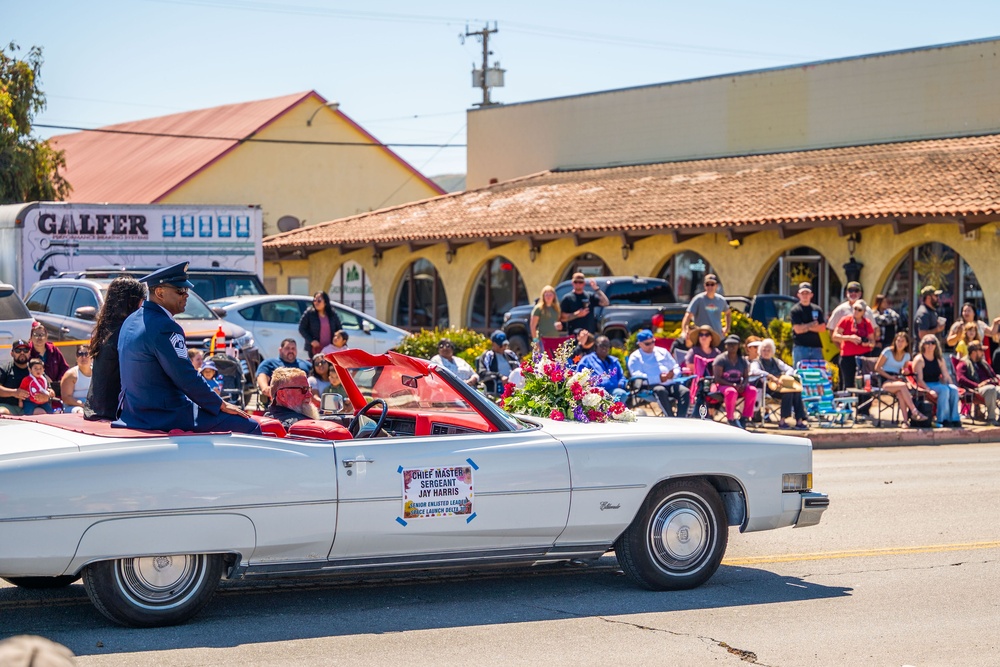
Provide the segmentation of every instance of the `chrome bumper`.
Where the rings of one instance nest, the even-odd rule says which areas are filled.
[[[825,494],[814,492],[801,492],[800,495],[801,502],[799,514],[794,527],[805,527],[818,524],[823,513],[829,506],[829,497]]]

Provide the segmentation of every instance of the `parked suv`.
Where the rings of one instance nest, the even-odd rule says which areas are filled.
[[[13,287],[8,284],[0,283],[0,363],[5,363],[11,359],[11,346],[14,341],[20,339],[29,340],[33,317]]]
[[[104,301],[105,292],[111,280],[72,278],[52,278],[35,283],[25,302],[35,319],[45,325],[51,342],[70,341],[90,341],[97,313]],[[251,377],[261,359],[252,337],[244,328],[226,321],[217,314],[195,292],[190,292],[184,312],[176,315],[175,319],[185,333],[188,348],[203,348],[221,326],[228,340],[236,343],[241,352],[241,357],[247,364],[246,372]],[[76,361],[76,345],[66,345],[59,348],[71,367]]]
[[[598,324],[598,333],[609,337],[614,347],[623,348],[625,341],[631,333],[637,330],[650,327],[653,315],[660,314],[666,323],[681,323],[687,304],[677,303],[670,283],[662,279],[633,276],[596,277],[599,286],[609,298],[609,305],[595,310]],[[524,305],[513,308],[504,315],[503,329],[510,342],[511,349],[521,356],[530,352],[530,315],[533,305]],[[556,286],[557,300],[561,299],[572,291],[572,281],[563,281]]]
[[[250,271],[233,270],[221,268],[188,268],[187,270],[188,279],[193,285],[193,290],[205,301],[226,297],[248,295],[262,295],[268,293],[256,274]],[[59,277],[74,278],[74,277],[109,280],[121,275],[130,275],[138,279],[163,267],[96,267],[82,271],[61,273]]]

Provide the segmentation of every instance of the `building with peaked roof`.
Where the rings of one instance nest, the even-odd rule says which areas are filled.
[[[982,317],[1000,314],[1000,226],[1000,117],[990,111],[1000,105],[1000,40],[989,40],[675,83],[469,111],[469,191],[340,219],[265,239],[265,255],[308,252],[315,287],[327,286],[342,264],[356,263],[369,272],[376,291],[377,316],[406,327],[447,323],[489,330],[501,324],[509,306],[532,301],[546,284],[554,284],[577,270],[604,275],[638,274],[668,278],[682,301],[699,291],[703,274],[717,272],[727,294],[794,293],[799,281],[811,281],[826,312],[841,301],[844,284],[860,279],[870,300],[881,291],[906,318],[915,311],[921,286],[932,284],[943,289],[941,315],[954,320],[964,301],[972,301]]]
[[[316,92],[310,91],[286,96],[174,114],[53,137],[53,146],[66,152],[66,177],[74,189],[67,201],[86,202],[208,204],[259,204],[263,209],[265,234],[279,231],[277,222],[287,215],[306,225],[443,194],[441,189]],[[265,265],[265,278],[271,290],[306,289],[304,264]]]

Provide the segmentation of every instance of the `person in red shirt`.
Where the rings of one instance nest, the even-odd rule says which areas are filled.
[[[871,353],[875,345],[875,335],[873,325],[864,317],[868,307],[864,301],[859,299],[852,305],[852,314],[845,316],[839,320],[832,335],[832,340],[840,345],[840,378],[842,387],[847,387],[851,385],[858,369],[858,357]]]
[[[55,398],[55,392],[50,388],[49,382],[44,373],[44,362],[38,358],[29,360],[28,365],[30,374],[21,381],[20,389],[28,391],[28,398],[23,400],[23,414],[41,414],[45,413],[52,414],[53,410],[51,400]]]

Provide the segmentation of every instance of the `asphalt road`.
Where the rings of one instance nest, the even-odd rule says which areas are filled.
[[[672,665],[986,665],[1000,665],[1000,444],[816,451],[815,485],[831,495],[832,505],[819,526],[741,535],[733,529],[726,560],[712,581],[695,591],[657,594],[635,588],[607,556],[594,568],[559,567],[537,572],[407,579],[389,582],[349,583],[328,580],[255,584],[229,583],[195,621],[176,628],[133,630],[111,626],[89,604],[80,584],[55,592],[29,592],[0,584],[0,636],[35,632],[65,644],[78,654],[78,665],[169,667],[175,665]]]

